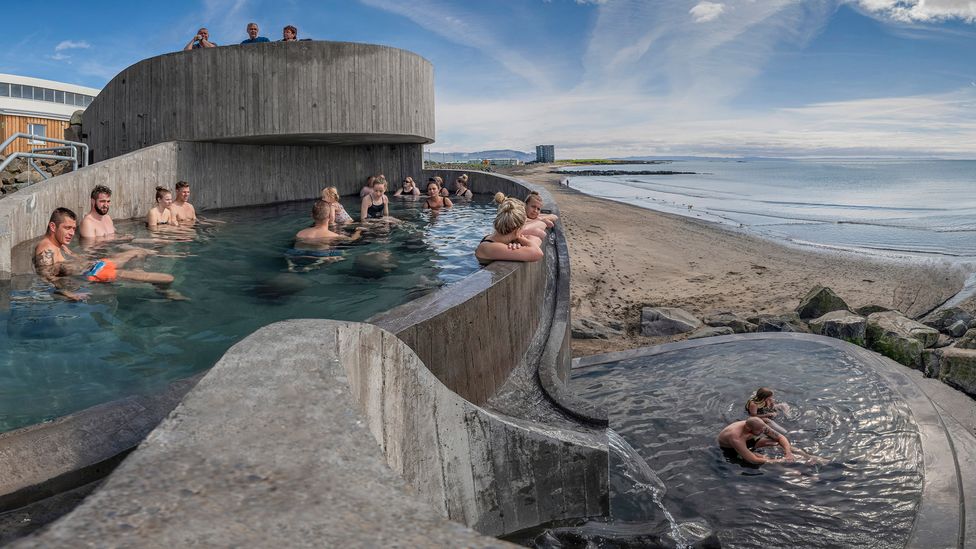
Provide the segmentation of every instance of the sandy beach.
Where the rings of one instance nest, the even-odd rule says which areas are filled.
[[[574,319],[588,318],[604,324],[623,323],[627,333],[611,339],[573,339],[574,357],[620,350],[684,338],[652,338],[639,336],[640,309],[645,306],[679,307],[700,316],[726,311],[749,315],[760,313],[783,313],[792,311],[807,292],[817,284],[830,287],[851,306],[880,305],[915,316],[932,309],[962,289],[966,273],[950,264],[937,262],[914,263],[865,257],[853,253],[804,249],[741,233],[718,225],[589,196],[558,184],[562,176],[548,172],[556,166],[550,165],[507,168],[506,173],[546,187],[557,200],[569,244],[572,274],[572,314]]]

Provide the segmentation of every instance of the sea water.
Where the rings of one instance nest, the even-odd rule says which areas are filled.
[[[661,175],[570,176],[570,186],[588,194],[651,209],[684,215],[737,227],[759,235],[802,245],[855,250],[885,256],[944,258],[966,262],[976,261],[976,160],[878,160],[874,159],[814,160],[757,160],[697,159],[655,164],[569,167],[564,170],[681,171],[695,174]]]

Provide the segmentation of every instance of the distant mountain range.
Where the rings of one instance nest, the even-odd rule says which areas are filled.
[[[489,150],[473,152],[424,152],[424,159],[436,162],[451,162],[488,159],[516,159],[526,162],[535,160],[536,156],[534,152],[531,153],[508,149],[502,150]]]

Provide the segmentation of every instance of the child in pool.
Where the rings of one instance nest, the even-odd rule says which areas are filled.
[[[789,406],[784,403],[776,403],[773,397],[773,391],[766,387],[761,387],[745,402],[745,410],[750,417],[757,417],[763,420],[768,426],[785,435],[789,432],[773,420],[781,411],[784,415],[789,412]]]
[[[345,224],[353,221],[351,217],[339,201],[339,195],[335,187],[326,187],[321,192],[321,201],[328,203],[331,209],[329,213],[329,224]]]

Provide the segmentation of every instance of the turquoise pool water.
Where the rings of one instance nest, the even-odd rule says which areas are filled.
[[[33,275],[14,277],[9,286],[0,288],[0,433],[53,418],[128,395],[158,391],[169,382],[192,375],[213,365],[229,347],[263,325],[290,318],[327,318],[360,321],[467,276],[479,268],[472,252],[483,235],[489,232],[495,209],[491,203],[470,203],[437,213],[421,210],[420,203],[391,199],[391,214],[404,222],[368,230],[361,240],[343,247],[341,260],[316,265],[317,258],[293,249],[293,234],[309,224],[310,201],[205,213],[214,223],[196,227],[188,238],[157,237],[158,241],[138,244],[158,251],[158,255],[130,263],[130,267],[174,274],[173,288],[189,300],[172,301],[145,283],[80,284],[91,295],[86,302],[72,303],[54,295],[49,284]],[[140,222],[117,223],[118,232],[134,234],[141,242],[154,237]],[[350,213],[358,212],[358,199],[343,202]],[[15,253],[31,253],[27,245]]]

